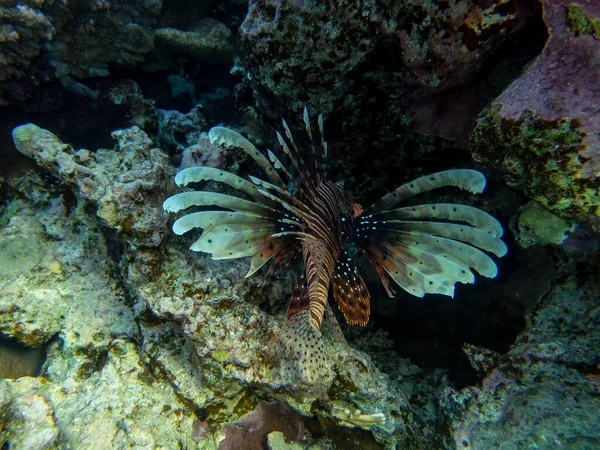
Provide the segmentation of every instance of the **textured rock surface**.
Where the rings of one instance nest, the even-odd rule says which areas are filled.
[[[440,442],[434,424],[439,417],[435,407],[435,393],[447,383],[436,376],[425,383],[409,374],[397,382],[376,369],[366,355],[349,348],[328,335],[326,353],[336,367],[337,377],[329,382],[329,402],[322,403],[287,392],[273,379],[271,354],[272,341],[284,321],[283,306],[292,289],[292,271],[260,290],[257,277],[242,279],[249,262],[222,262],[188,251],[189,237],[170,236],[162,250],[160,269],[149,274],[143,284],[132,273],[145,256],[133,246],[146,233],[118,228],[119,212],[143,203],[142,217],[152,217],[170,190],[163,177],[173,168],[152,163],[165,157],[162,153],[154,154],[150,141],[136,128],[118,131],[119,145],[115,150],[75,151],[49,132],[29,124],[14,132],[18,148],[63,182],[61,189],[32,174],[5,187],[22,198],[11,201],[3,211],[0,240],[5,260],[0,266],[0,332],[33,346],[50,344],[41,377],[7,382],[14,400],[30,393],[39,396],[56,422],[52,426],[58,439],[81,442],[122,440],[134,446],[195,446],[211,449],[222,436],[220,427],[255,409],[263,397],[279,399],[305,416],[321,416],[329,425],[329,432],[352,433],[338,430],[336,411],[360,409],[364,414],[384,413],[386,424],[373,426],[378,442],[417,448]],[[149,180],[153,194],[129,203],[128,195],[114,202],[116,215],[104,214],[104,197],[131,178],[138,182]],[[117,240],[132,247],[119,254]],[[11,443],[19,442],[17,435],[3,436]],[[13,427],[20,426],[16,416],[9,417]],[[116,232],[106,234],[107,224]]]
[[[140,264],[131,265],[129,276],[142,278],[148,275],[156,261],[160,245],[165,235],[167,219],[160,205],[168,183],[167,178],[171,172],[167,156],[159,149],[153,147],[152,141],[137,127],[114,131],[113,136],[117,141],[116,149],[102,149],[93,153],[85,149],[76,150],[62,142],[53,134],[31,123],[13,129],[13,140],[17,149],[23,154],[32,158],[42,167],[52,173],[62,181],[76,188],[79,197],[97,206],[97,214],[104,224],[115,230],[132,259]]]
[[[266,1],[251,1],[248,14],[239,31],[245,55],[244,61],[251,83],[263,108],[276,118],[283,112],[300,114],[304,105],[327,116],[334,110],[342,115],[344,127],[349,131],[365,122],[369,124],[374,135],[395,134],[415,119],[415,127],[430,134],[445,135],[451,139],[464,139],[480,104],[476,102],[474,111],[467,111],[470,102],[443,102],[443,92],[469,83],[485,61],[484,56],[494,52],[505,38],[520,29],[533,11],[531,2],[516,1],[486,2],[459,1],[450,3],[418,1],[398,2],[382,0],[366,3],[353,1],[323,2],[287,2],[270,0]],[[444,120],[453,124],[442,130]],[[443,117],[437,115],[445,110]]]
[[[478,121],[472,140],[475,157],[493,170],[498,171],[509,185],[523,190],[551,211],[565,218],[573,218],[600,230],[600,124],[600,89],[600,40],[594,36],[593,26],[584,25],[600,18],[600,8],[596,2],[580,1],[544,1],[544,19],[549,29],[549,38],[542,52],[520,77],[516,80],[495,100]]]
[[[154,37],[154,43],[157,48],[167,52],[187,54],[201,61],[231,63],[233,59],[233,35],[229,29],[222,23],[214,19],[207,18],[202,20],[195,26],[193,30],[185,31],[172,28],[161,28],[156,30]]]
[[[560,446],[576,449],[597,448],[600,444],[600,416],[594,412],[600,410],[600,369],[598,357],[600,353],[600,315],[597,273],[577,278],[567,276],[554,285],[551,293],[541,301],[527,318],[528,326],[505,356],[471,348],[466,350],[471,362],[483,376],[479,387],[469,387],[457,392],[448,387],[442,399],[443,409],[448,418],[456,448],[554,448]],[[578,259],[590,264],[598,263],[580,255]],[[597,272],[596,266],[591,271]]]
[[[5,21],[0,30],[0,40],[3,44],[0,56],[0,106],[26,100],[31,97],[35,87],[55,77],[64,79],[67,84],[75,82],[69,77],[84,78],[109,75],[109,64],[131,67],[145,60],[145,55],[152,50],[152,29],[155,25],[162,6],[162,0],[138,0],[131,2],[112,1],[98,2],[89,0],[75,3],[63,1],[32,1],[18,2],[10,0],[0,3],[0,15]]]
[[[48,448],[39,444],[39,437],[35,445],[26,445],[18,433],[10,434],[12,426],[18,429],[28,425],[21,418],[23,403],[28,402],[29,413],[24,417],[49,417],[41,424],[31,423],[27,433],[29,440],[42,433],[55,439],[61,437],[72,446],[87,448],[125,448],[190,447],[195,444],[192,437],[194,414],[189,407],[178,399],[168,382],[161,380],[159,373],[154,372],[132,342],[127,340],[118,339],[112,341],[101,366],[87,377],[77,377],[72,372],[59,377],[52,376],[49,381],[43,378],[22,378],[18,380],[0,382],[0,390],[8,390],[14,409],[8,417],[7,424],[9,433],[0,435],[0,441],[9,442],[12,447],[37,449]]]
[[[546,210],[538,202],[532,201],[520,208],[517,223],[517,227],[513,231],[519,243],[523,247],[539,244],[543,245],[552,244],[558,245],[563,243],[570,233],[574,231],[577,226],[573,222],[560,218]]]

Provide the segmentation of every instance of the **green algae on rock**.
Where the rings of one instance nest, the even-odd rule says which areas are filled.
[[[538,202],[532,201],[519,209],[519,214],[517,228],[514,232],[518,242],[523,247],[527,247],[538,244],[545,245],[551,244],[558,245],[563,243],[570,233],[574,231],[577,225],[571,221],[559,217],[551,213],[540,205]]]
[[[511,186],[519,188],[552,212],[564,218],[571,218],[600,232],[600,111],[597,106],[600,102],[599,78],[600,68],[600,40],[589,34],[569,31],[574,25],[574,10],[590,17],[600,16],[600,8],[597,2],[573,1],[544,2],[544,19],[550,35],[542,52],[520,77],[511,84],[480,116],[471,139],[471,147],[475,158],[500,175]]]

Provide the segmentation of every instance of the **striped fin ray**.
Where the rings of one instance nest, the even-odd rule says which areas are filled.
[[[294,172],[289,175],[293,179],[301,175],[302,171],[297,160],[296,159],[293,152],[290,149],[285,140],[280,133],[276,130],[276,136],[280,145],[281,145],[283,151],[290,160],[291,165]],[[300,155],[298,155],[300,159],[302,165],[304,165],[304,161],[302,160]]]
[[[326,141],[325,142],[324,132],[323,115],[319,113],[318,119],[318,123],[321,141],[321,145],[323,149],[322,160],[323,158],[323,163],[325,163],[327,157],[328,151],[328,145]]]
[[[396,293],[392,285],[385,269],[380,262],[380,254],[374,246],[370,245],[363,245],[363,250],[370,262],[376,270],[378,274],[386,292],[390,298],[394,298]]]
[[[295,154],[298,158],[299,164],[304,168],[305,164],[298,147],[293,137],[293,135],[286,121],[282,117],[282,124],[287,138],[291,144],[295,152]],[[288,150],[289,152],[289,148],[288,146]],[[281,139],[280,142],[281,144]]]
[[[217,126],[210,129],[209,132],[209,138],[211,143],[221,145],[228,148],[233,147],[238,147],[243,150],[255,160],[268,176],[272,183],[276,184],[283,187],[285,186],[279,175],[266,157],[247,139],[240,134],[226,127]]]
[[[314,189],[313,183],[306,169],[304,160],[300,153],[293,154],[298,150],[295,146],[295,151],[290,149],[285,140],[279,132],[276,132],[277,138],[281,146],[283,151],[288,157],[290,161],[292,170],[290,173],[291,179],[298,188],[301,195],[305,197],[311,194]],[[290,133],[288,128],[285,134],[291,136],[291,132]],[[287,123],[282,119],[283,123],[287,128]]]
[[[305,125],[305,129],[309,138],[312,152],[315,169],[316,180],[317,184],[321,182],[324,175],[323,168],[320,163],[321,158],[317,156],[316,148],[315,148],[308,110],[305,105],[303,112],[303,121]]]
[[[282,236],[275,240],[271,241],[274,244],[275,248],[269,242],[269,248],[265,249],[266,254],[267,253],[273,250],[274,254],[266,275],[259,285],[264,286],[291,263],[300,253],[301,248],[300,247],[297,240],[292,236]],[[256,254],[253,258],[263,257],[261,250],[261,255]],[[276,237],[275,235],[271,237]]]
[[[345,251],[342,251],[333,272],[331,281],[333,296],[347,323],[352,324],[357,324],[363,326],[368,322],[370,313],[370,295],[366,287],[362,278],[355,267],[351,265],[350,259]]]
[[[264,282],[273,277],[295,257],[297,253],[297,246],[293,240],[287,237],[281,238],[276,238],[272,237],[267,243],[257,247],[255,253],[251,255],[251,266],[248,272],[245,276],[246,279],[251,276],[269,261],[273,259]]]
[[[388,276],[405,291],[420,297],[424,295],[425,292],[421,290],[417,291],[417,287],[413,287],[407,276],[406,267],[402,262],[395,259],[393,255],[390,255],[386,248],[372,245],[367,247],[372,259],[376,261],[385,272],[385,274],[379,273],[381,280],[387,280],[387,276]]]
[[[395,220],[439,219],[464,222],[489,233],[492,237],[497,238],[503,236],[503,229],[499,222],[491,215],[479,209],[470,206],[457,204],[438,203],[436,204],[418,205],[390,210],[380,212],[373,215],[373,223],[394,219]]]
[[[412,232],[398,232],[389,238],[395,242],[402,242],[403,246],[418,248],[433,255],[440,255],[460,266],[474,269],[479,274],[488,278],[494,278],[497,274],[497,267],[494,261],[486,253],[471,245],[458,241],[442,237]]]
[[[388,274],[399,286],[407,292],[417,297],[422,297],[426,294],[442,294],[454,297],[454,283],[444,276],[441,266],[434,260],[421,261],[410,254],[403,253],[400,249],[391,247],[386,245],[381,245],[377,248],[381,255],[380,258],[382,264]]]
[[[190,183],[205,181],[215,181],[227,184],[255,198],[260,197],[256,186],[248,181],[234,174],[217,168],[202,166],[185,168],[177,173],[175,179],[176,184],[180,186],[185,186]]]
[[[379,245],[383,246],[387,252],[403,263],[408,268],[408,277],[413,283],[417,283],[428,293],[438,293],[453,296],[455,283],[473,284],[475,280],[473,273],[469,270],[469,266],[458,261],[443,249],[434,245],[412,245],[408,240],[398,239],[393,240],[386,236],[387,239],[382,240]],[[434,236],[431,241],[435,242],[436,238]]]
[[[294,185],[299,192],[303,192],[303,188],[298,181],[288,170],[285,166],[277,157],[271,150],[267,150],[269,158],[274,165],[275,169],[280,170],[286,175],[288,180]]]
[[[249,176],[250,180],[255,184],[268,190],[272,190],[284,197],[283,199],[275,196],[274,194],[267,195],[263,189],[259,189],[258,192],[270,199],[279,203],[287,209],[294,213],[296,215],[303,218],[307,217],[308,210],[305,204],[303,203],[288,191],[279,187],[252,176]],[[290,208],[288,203],[285,198],[296,206]]]
[[[291,174],[300,179],[304,187],[303,192],[308,195],[312,195],[317,185],[314,178],[310,173],[288,125],[286,121],[282,117],[282,126],[283,124],[285,134],[292,147],[293,151],[286,145],[284,140],[279,133],[277,133],[278,139],[283,149],[291,160],[298,161],[293,167],[296,172]]]
[[[386,195],[369,207],[369,212],[377,212],[386,210],[391,208],[398,203],[411,197],[431,190],[447,186],[455,186],[473,193],[481,193],[485,187],[486,181],[484,175],[477,171],[468,169],[454,169],[435,173],[418,178],[399,187]]]
[[[403,252],[401,248],[381,244],[376,247],[372,247],[374,254],[387,273],[402,289],[411,294],[418,297],[422,297],[426,294],[432,294],[436,293],[451,296],[454,294],[454,283],[458,280],[453,280],[449,277],[444,275],[443,268],[436,259],[431,259],[421,260],[410,254]]]
[[[497,276],[497,267],[493,260],[479,248],[501,256],[507,251],[502,240],[492,237],[487,231],[464,225],[448,223],[399,221],[391,220],[383,223],[362,225],[357,234],[358,242],[376,268],[389,296],[394,296],[387,278],[381,268],[401,287],[408,292],[419,297],[429,293],[435,293],[453,296],[455,283],[474,283],[474,277],[471,268],[481,275],[491,278]]]
[[[239,212],[253,213],[260,216],[273,217],[274,210],[265,206],[235,197],[223,194],[206,191],[190,191],[173,195],[163,202],[163,209],[167,212],[173,213],[194,206],[216,206],[233,210]]]

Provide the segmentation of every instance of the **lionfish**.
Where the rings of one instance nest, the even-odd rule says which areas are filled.
[[[246,198],[207,191],[191,191],[175,194],[164,202],[164,210],[173,213],[195,206],[206,207],[210,209],[185,215],[174,222],[173,230],[178,236],[195,228],[203,228],[203,233],[191,246],[191,250],[210,253],[215,260],[251,257],[248,278],[268,263],[267,278],[273,277],[301,254],[304,264],[304,272],[294,288],[288,307],[288,322],[279,336],[279,372],[284,385],[314,393],[332,373],[323,352],[321,327],[324,316],[337,326],[328,302],[329,290],[348,324],[366,325],[370,312],[370,294],[354,262],[353,256],[364,255],[375,268],[389,296],[394,297],[393,281],[404,290],[417,297],[435,293],[453,296],[455,283],[474,283],[472,269],[490,279],[497,275],[497,266],[486,251],[500,257],[506,253],[506,245],[500,240],[503,230],[498,221],[486,212],[466,205],[442,203],[400,207],[395,206],[415,195],[446,186],[452,186],[475,193],[481,193],[487,182],[479,171],[464,169],[447,170],[418,178],[395,189],[363,211],[343,183],[329,181],[326,176],[325,164],[328,148],[324,135],[322,114],[318,116],[320,151],[316,149],[308,113],[305,107],[303,119],[312,151],[310,165],[305,162],[286,121],[281,120],[287,140],[277,131],[276,136],[287,162],[283,162],[270,150],[264,155],[251,142],[235,131],[218,125],[209,131],[209,140],[226,148],[237,148],[246,152],[264,171],[266,180],[251,176],[246,179],[221,169],[209,167],[192,167],[181,170],[175,177],[176,185],[183,186],[202,181],[221,182],[238,190]]]

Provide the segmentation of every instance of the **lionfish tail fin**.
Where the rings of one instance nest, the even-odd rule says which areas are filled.
[[[325,356],[324,343],[321,331],[311,324],[309,311],[305,310],[297,313],[290,317],[287,323],[278,336],[275,348],[275,357],[276,361],[275,370],[280,382],[290,390],[317,398],[327,398],[327,389],[333,378],[333,371]]]

